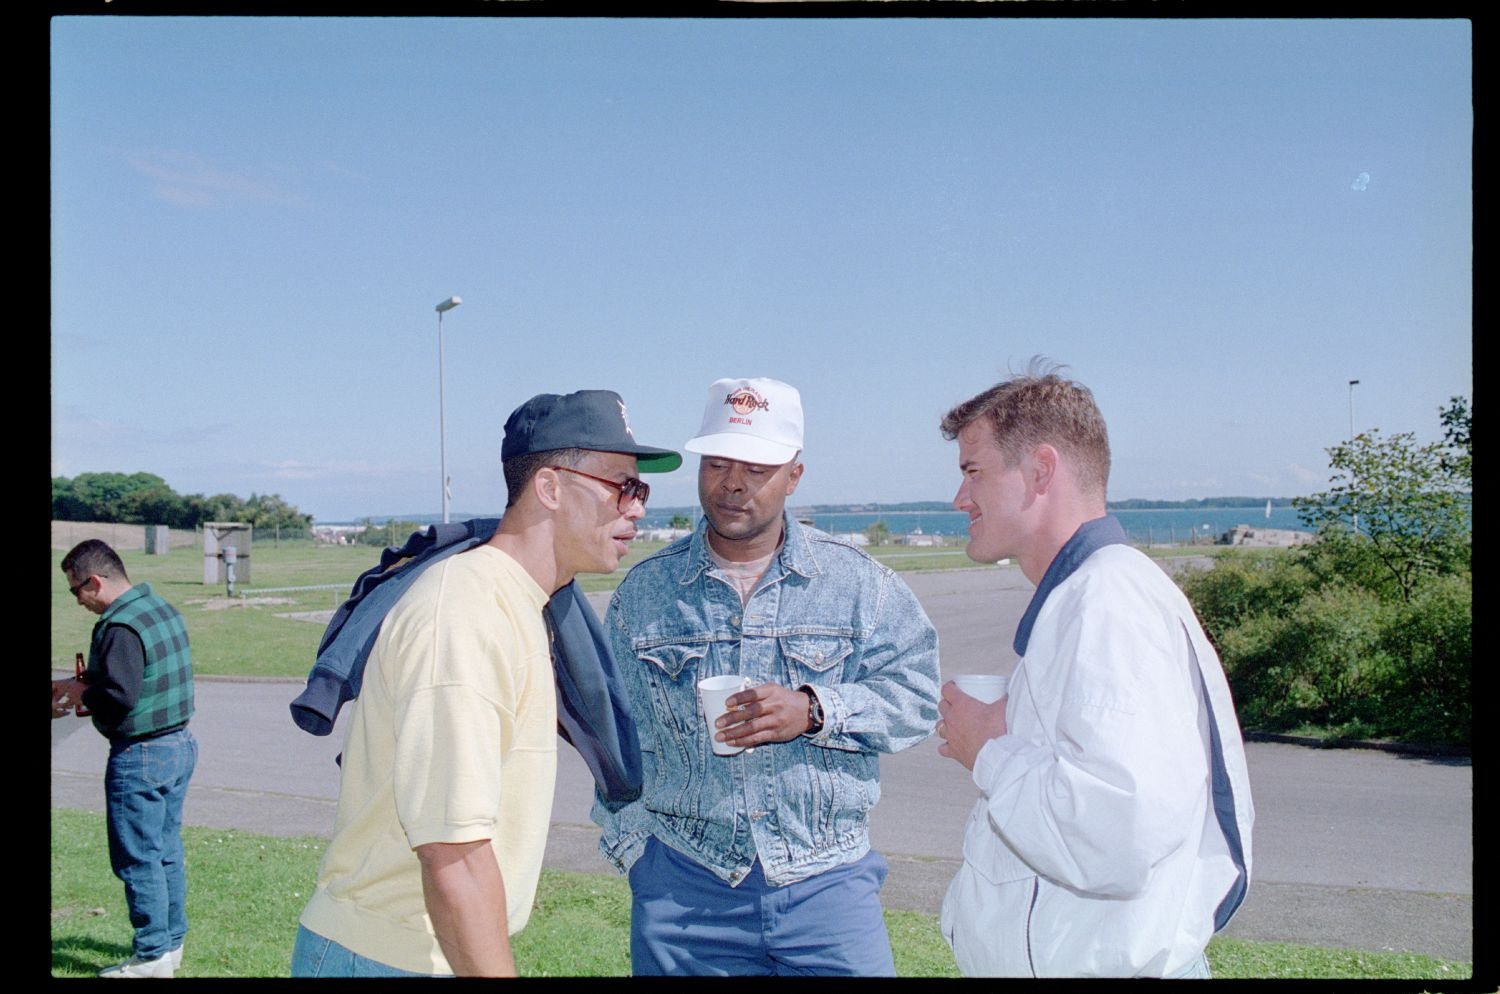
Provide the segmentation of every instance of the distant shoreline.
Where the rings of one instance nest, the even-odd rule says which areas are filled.
[[[1133,498],[1106,502],[1108,512],[1125,511],[1252,511],[1262,514],[1268,500],[1274,510],[1291,509],[1294,498],[1272,497],[1227,497],[1190,499],[1171,501]],[[862,514],[873,515],[918,515],[954,511],[951,501],[922,501],[885,503],[849,503],[788,506],[786,510],[798,517]],[[442,518],[437,513],[404,515],[378,515],[343,521],[314,521],[320,525],[355,525],[367,521],[378,526],[392,520],[425,525],[439,522]],[[677,506],[650,506],[649,513],[652,518],[682,514],[695,520],[701,512],[698,504]],[[500,517],[499,511],[478,514],[450,512],[450,520],[461,521],[473,518]]]

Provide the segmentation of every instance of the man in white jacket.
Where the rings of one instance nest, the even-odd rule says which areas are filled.
[[[947,892],[942,911],[942,929],[965,975],[1208,977],[1204,947],[1241,904],[1249,884],[1253,812],[1241,736],[1222,666],[1183,594],[1158,566],[1131,546],[1105,505],[1110,456],[1105,423],[1088,389],[1033,361],[1032,368],[955,407],[941,422],[945,437],[958,440],[962,478],[953,504],[970,515],[968,556],[982,563],[1013,557],[1037,590],[1014,636],[1018,662],[1006,697],[986,705],[945,683],[940,709],[940,753],[965,765],[982,792],[966,828],[963,865]]]

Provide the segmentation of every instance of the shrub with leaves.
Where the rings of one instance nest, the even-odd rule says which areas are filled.
[[[1409,433],[1383,439],[1376,430],[1329,450],[1334,473],[1331,490],[1295,501],[1304,520],[1320,529],[1318,542],[1272,557],[1222,556],[1211,570],[1186,573],[1180,582],[1221,656],[1245,727],[1268,730],[1319,727],[1329,736],[1381,737],[1416,742],[1466,744],[1470,741],[1472,638],[1470,409],[1466,400],[1455,397],[1442,412],[1446,441],[1419,447]]]

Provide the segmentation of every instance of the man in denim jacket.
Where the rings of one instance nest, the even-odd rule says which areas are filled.
[[[868,814],[879,797],[879,753],[900,751],[926,739],[936,722],[939,683],[936,633],[911,591],[894,573],[855,547],[793,521],[783,508],[802,475],[802,407],[797,390],[776,380],[723,379],[712,384],[701,430],[684,448],[700,454],[699,499],[705,513],[695,532],[637,565],[620,585],[605,621],[639,729],[644,770],[642,799],[612,813],[596,802],[594,816],[604,829],[600,850],[629,876],[632,889],[631,957],[634,975],[895,974],[878,895],[886,874],[886,861],[869,847]],[[749,688],[728,697],[729,712],[707,725],[695,689],[701,678],[739,675]],[[716,755],[710,737],[741,750],[733,755]]]

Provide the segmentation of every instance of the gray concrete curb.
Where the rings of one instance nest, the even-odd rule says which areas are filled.
[[[1436,744],[1406,743],[1378,740],[1334,739],[1322,739],[1315,737],[1251,731],[1242,734],[1246,742],[1266,742],[1291,744],[1320,749],[1366,749],[1406,755],[1457,758],[1472,758],[1471,748]]]

